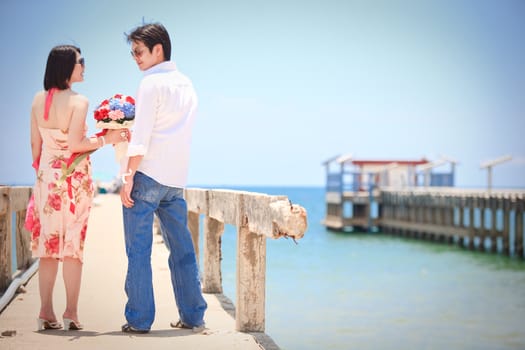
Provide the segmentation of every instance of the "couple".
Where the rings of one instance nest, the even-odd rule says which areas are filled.
[[[31,114],[31,146],[36,176],[34,188],[34,208],[28,208],[34,218],[32,228],[32,245],[33,257],[40,258],[39,283],[41,306],[38,321],[38,330],[63,328],[54,312],[52,300],[59,260],[63,262],[63,275],[66,292],[66,308],[63,314],[64,330],[78,330],[83,328],[78,316],[78,301],[80,289],[84,245],[89,214],[94,194],[89,157],[73,162],[72,154],[90,152],[109,144],[129,141],[127,154],[128,160],[122,179],[123,184],[120,194],[123,206],[123,217],[128,265],[125,288],[128,299],[125,309],[126,324],[122,325],[122,331],[132,333],[149,333],[155,314],[151,266],[152,230],[154,212],[158,216],[166,245],[170,251],[169,265],[174,293],[180,317],[171,327],[199,330],[204,328],[204,315],[207,305],[202,295],[194,247],[187,225],[187,209],[182,190],[186,185],[192,124],[196,110],[197,98],[190,80],[176,69],[175,63],[171,61],[171,44],[169,35],[162,23],[140,25],[127,35],[132,55],[144,75],[137,92],[133,139],[128,130],[109,130],[103,135],[86,138],[86,120],[88,101],[85,97],[71,90],[72,83],[83,81],[84,61],[79,48],[69,45],[58,46],[52,49],[48,57],[44,80],[44,90],[34,96]]]

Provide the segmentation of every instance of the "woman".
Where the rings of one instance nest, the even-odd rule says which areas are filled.
[[[52,299],[59,261],[63,261],[63,276],[66,292],[66,308],[63,314],[64,328],[78,330],[83,328],[79,321],[77,308],[81,281],[84,243],[89,213],[94,195],[94,188],[91,175],[91,166],[87,151],[91,152],[108,144],[115,144],[129,139],[129,130],[110,130],[103,135],[86,138],[87,127],[86,122],[88,103],[87,98],[71,90],[72,83],[83,82],[84,66],[84,59],[79,48],[71,45],[61,45],[53,48],[48,57],[44,80],[44,90],[37,93],[33,100],[31,114],[31,144],[33,164],[36,170],[36,180],[33,190],[34,200],[32,236],[32,247],[33,257],[40,258],[39,273],[39,285],[41,305],[38,321],[38,330],[62,328],[54,312]]]

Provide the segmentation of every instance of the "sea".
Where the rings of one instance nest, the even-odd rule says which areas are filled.
[[[403,238],[379,232],[370,233],[338,232],[328,230],[321,224],[325,214],[324,187],[241,187],[236,189],[275,195],[284,195],[307,210],[308,228],[303,238],[296,241],[284,238],[267,240],[265,331],[282,350],[399,349],[403,350],[416,349],[464,350],[525,349],[525,259],[478,251],[469,251],[456,245]],[[236,253],[236,226],[226,225],[222,240],[222,273],[224,294],[235,303]]]

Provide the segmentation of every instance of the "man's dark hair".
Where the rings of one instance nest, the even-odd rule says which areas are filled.
[[[44,89],[48,90],[55,87],[61,90],[64,90],[70,87],[69,79],[75,67],[77,51],[80,55],[81,52],[80,48],[72,45],[58,45],[51,50],[48,56],[44,79]]]
[[[128,43],[139,41],[143,42],[150,52],[151,52],[154,46],[160,43],[162,45],[164,54],[164,61],[169,61],[171,58],[171,43],[169,35],[166,29],[162,24],[158,23],[152,23],[140,26],[134,29],[127,35],[127,39]]]

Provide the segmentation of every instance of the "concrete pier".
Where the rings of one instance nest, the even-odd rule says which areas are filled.
[[[66,331],[62,330],[37,332],[36,320],[39,310],[38,271],[0,314],[0,332],[6,334],[0,338],[0,348],[5,350],[44,349],[214,349],[270,350],[279,348],[269,336],[261,332],[249,333],[237,331],[235,319],[232,315],[233,305],[221,294],[204,294],[209,307],[205,315],[207,329],[201,333],[194,333],[190,330],[172,329],[169,322],[179,319],[173,295],[167,263],[168,253],[159,235],[155,235],[152,260],[156,309],[156,318],[150,333],[142,335],[132,335],[121,332],[120,328],[125,322],[123,312],[126,299],[124,288],[124,282],[127,266],[123,237],[120,198],[112,193],[96,196],[96,205],[93,207],[87,234],[82,284],[79,307],[79,317],[85,328],[80,331]],[[65,291],[60,271],[56,282],[54,299],[57,318],[61,316],[65,307]]]

